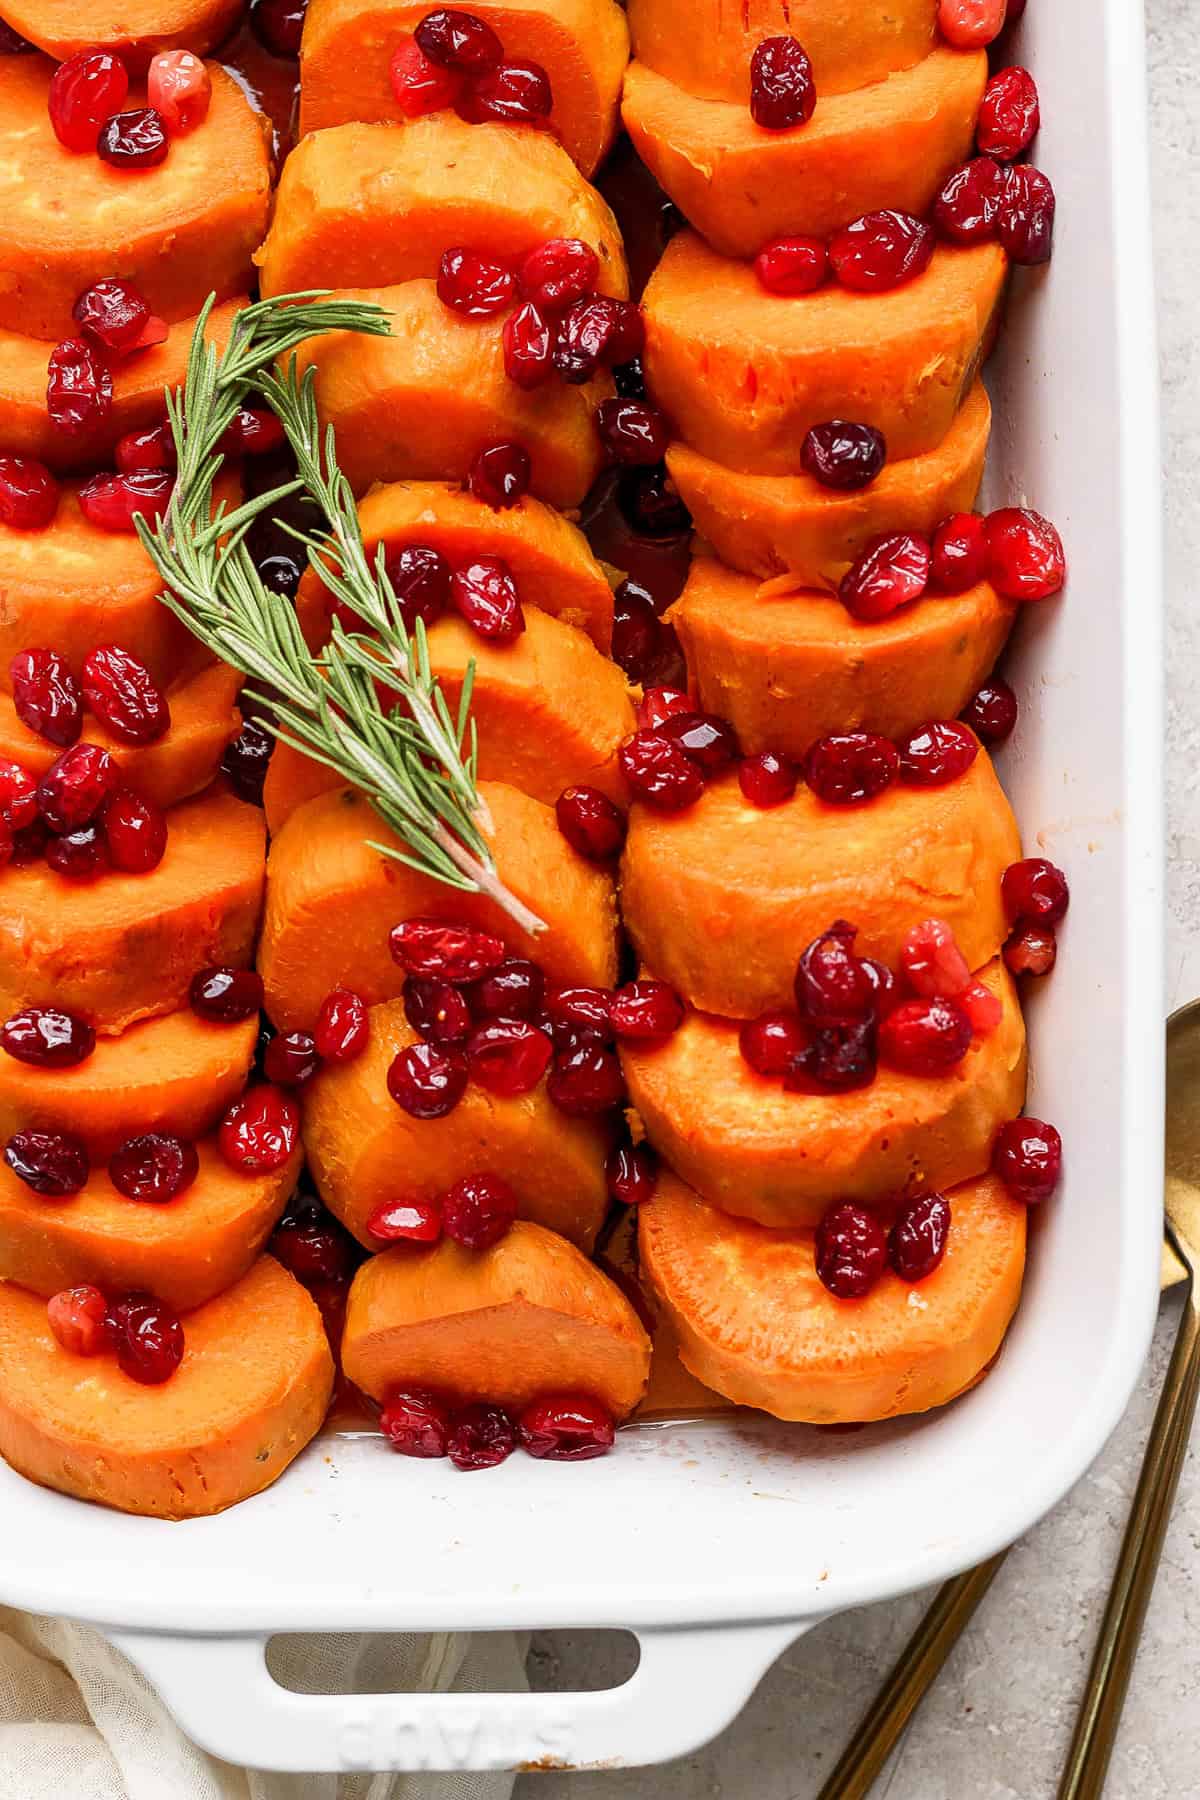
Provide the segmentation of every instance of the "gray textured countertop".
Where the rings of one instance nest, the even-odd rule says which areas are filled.
[[[1094,1468],[1048,1520],[1017,1547],[876,1789],[880,1800],[1042,1800],[1053,1794],[1173,1330],[1176,1307],[1165,1305],[1151,1360],[1127,1417]],[[1147,0],[1167,505],[1169,889],[1168,1006],[1200,993],[1200,496],[1195,476],[1200,450],[1200,25],[1193,0]],[[923,1608],[924,1596],[845,1615],[812,1633],[781,1659],[733,1727],[695,1756],[659,1769],[608,1775],[531,1777],[518,1782],[517,1800],[803,1800],[814,1793]],[[1195,1447],[1188,1462],[1108,1787],[1109,1800],[1189,1800],[1200,1793],[1200,1746],[1193,1728],[1200,1677],[1200,1467]],[[536,1650],[547,1686],[579,1681],[598,1686],[628,1670],[628,1655],[609,1641],[560,1637]]]

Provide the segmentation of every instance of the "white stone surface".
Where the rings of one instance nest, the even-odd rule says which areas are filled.
[[[1093,1470],[1047,1521],[1014,1551],[877,1787],[878,1800],[1047,1800],[1052,1797],[1174,1327],[1177,1307],[1165,1305],[1151,1361],[1127,1417]],[[1155,205],[1167,495],[1169,890],[1168,1006],[1200,993],[1200,419],[1200,19],[1193,0],[1148,0],[1148,36],[1154,139]],[[844,1616],[809,1635],[781,1659],[735,1725],[696,1756],[658,1769],[582,1776],[538,1775],[518,1782],[517,1800],[802,1800],[814,1794],[922,1610],[925,1595]],[[1200,1795],[1200,1579],[1200,1461],[1192,1449],[1107,1789],[1108,1800],[1191,1800]],[[619,1643],[558,1635],[536,1650],[545,1685],[602,1685],[628,1671],[629,1656]]]

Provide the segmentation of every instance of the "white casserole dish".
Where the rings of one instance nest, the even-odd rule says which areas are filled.
[[[1158,456],[1141,9],[1127,0],[1031,0],[1017,54],[1036,71],[1046,116],[1035,157],[1057,184],[1060,222],[1051,270],[1019,276],[991,378],[998,411],[988,479],[992,502],[1027,500],[1061,525],[1072,567],[1067,601],[1027,610],[1007,669],[1023,700],[1022,725],[1000,764],[1031,851],[1043,849],[1070,872],[1074,900],[1057,972],[1030,1004],[1033,1057],[1029,1109],[1062,1127],[1067,1175],[1059,1196],[1036,1218],[1025,1298],[999,1364],[978,1389],[942,1413],[844,1436],[762,1422],[644,1429],[625,1434],[613,1458],[572,1468],[522,1458],[469,1480],[442,1463],[397,1463],[379,1439],[320,1439],[270,1492],[214,1518],[175,1525],[122,1516],[36,1489],[0,1465],[1,1598],[12,1605],[99,1622],[145,1670],[188,1732],[230,1761],[295,1770],[641,1763],[679,1755],[723,1727],[782,1648],[825,1615],[946,1577],[1012,1541],[1060,1498],[1094,1458],[1124,1407],[1148,1341],[1156,1301],[1161,1190],[1160,621]],[[591,1695],[314,1697],[283,1692],[265,1671],[264,1640],[279,1631],[608,1626],[639,1631],[642,1663],[625,1688]]]

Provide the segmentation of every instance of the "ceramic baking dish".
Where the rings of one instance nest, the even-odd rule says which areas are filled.
[[[1015,1539],[1063,1495],[1096,1455],[1124,1407],[1147,1345],[1157,1289],[1161,1178],[1160,659],[1159,493],[1141,9],[1127,0],[1030,0],[1019,56],[1037,71],[1046,117],[1036,154],[1060,195],[1056,255],[1049,271],[1017,276],[1006,333],[991,369],[998,414],[989,474],[991,502],[1028,500],[1060,523],[1072,565],[1067,601],[1026,611],[1008,670],[1022,697],[1023,723],[1000,764],[1029,844],[1067,867],[1074,896],[1057,972],[1031,1002],[1032,1111],[1058,1122],[1066,1143],[1066,1183],[1035,1224],[1025,1299],[999,1363],[979,1389],[940,1414],[846,1435],[761,1423],[643,1428],[624,1434],[614,1457],[572,1468],[514,1458],[498,1470],[466,1478],[443,1463],[398,1462],[378,1439],[320,1439],[272,1490],[218,1517],[178,1525],[126,1517],[36,1489],[0,1466],[1,1599],[102,1624],[146,1671],[187,1731],[231,1761],[294,1770],[638,1763],[679,1755],[724,1726],[787,1643],[829,1614],[943,1578]],[[624,1688],[586,1695],[310,1697],[277,1688],[263,1662],[267,1635],[295,1630],[634,1627],[642,1662]]]

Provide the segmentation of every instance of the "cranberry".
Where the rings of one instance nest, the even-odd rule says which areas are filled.
[[[135,533],[135,518],[140,515],[149,522],[158,520],[166,509],[174,484],[174,475],[168,471],[145,471],[129,474],[100,474],[92,476],[79,490],[78,501],[83,516],[97,528],[114,533]]]
[[[193,1185],[199,1173],[199,1158],[194,1145],[174,1135],[152,1132],[128,1138],[114,1151],[108,1166],[109,1179],[118,1192],[128,1199],[146,1203],[162,1203],[172,1200]]]
[[[653,1150],[646,1144],[625,1144],[611,1154],[606,1164],[606,1182],[610,1198],[626,1206],[646,1203],[652,1199],[657,1186],[658,1164]]]
[[[218,1146],[227,1163],[240,1172],[251,1175],[270,1173],[283,1167],[293,1155],[299,1141],[299,1114],[295,1101],[278,1087],[264,1084],[250,1089],[227,1109],[218,1131]]]
[[[682,536],[691,530],[691,517],[664,465],[654,469],[625,471],[620,478],[617,490],[618,507],[627,524],[638,534],[656,540]]]
[[[976,134],[978,150],[1003,162],[1012,162],[1030,145],[1040,126],[1039,96],[1035,81],[1029,71],[1019,65],[1000,69],[988,82],[979,109]]]
[[[714,715],[693,713],[672,715],[657,728],[657,734],[675,744],[708,775],[719,773],[730,766],[739,757],[736,735],[726,721]]]
[[[9,1139],[4,1151],[4,1158],[9,1168],[35,1192],[49,1198],[63,1198],[79,1192],[88,1181],[89,1163],[86,1148],[80,1139],[69,1133],[28,1129],[17,1132]]]
[[[835,278],[843,286],[862,293],[893,290],[921,274],[929,264],[937,238],[931,225],[909,214],[889,209],[866,214],[835,234],[829,243],[829,258]]]
[[[954,997],[960,995],[970,982],[971,972],[949,926],[941,920],[927,919],[911,928],[901,944],[900,966],[912,991],[922,997]]]
[[[960,718],[988,745],[997,744],[1006,740],[1016,725],[1018,714],[1018,704],[1016,696],[1009,684],[1000,678],[994,676],[975,693],[964,708]]]
[[[514,507],[528,491],[531,477],[531,461],[528,451],[517,442],[499,442],[482,448],[474,458],[469,471],[467,485],[472,495],[496,511]]]
[[[810,1023],[821,1027],[851,1025],[869,1017],[873,1010],[874,988],[853,947],[858,928],[840,919],[810,944],[800,957],[795,978],[795,997],[800,1012]]]
[[[587,986],[556,987],[547,997],[546,1006],[547,1025],[559,1048],[574,1048],[580,1041],[611,1042],[613,1035],[611,1017],[612,994],[606,989]]]
[[[134,349],[151,314],[149,304],[133,283],[118,277],[100,279],[80,294],[73,306],[73,316],[84,334],[105,349],[119,354]]]
[[[259,40],[270,53],[281,58],[296,59],[299,55],[308,0],[253,0],[250,18],[251,26]]]
[[[761,249],[754,261],[755,274],[764,290],[774,295],[790,297],[808,294],[818,288],[826,281],[829,271],[828,253],[824,241],[816,237],[795,236],[772,239]]]
[[[1022,1117],[1001,1126],[994,1142],[991,1163],[992,1170],[1005,1184],[1013,1198],[1026,1204],[1035,1204],[1049,1197],[1059,1183],[1062,1163],[1062,1139],[1054,1126],[1034,1118]]]
[[[303,1030],[276,1035],[268,1044],[263,1060],[263,1071],[268,1081],[283,1087],[300,1087],[318,1071],[319,1058],[313,1036]]]
[[[847,1092],[867,1086],[874,1080],[876,1069],[875,1020],[868,1018],[850,1025],[817,1027],[813,1029],[805,1046],[796,1056],[784,1076],[784,1088],[790,1092],[812,1093]]]
[[[525,300],[505,319],[502,331],[502,342],[505,370],[508,379],[524,390],[532,390],[547,380],[553,371],[552,357],[554,338],[550,324],[534,302]]]
[[[997,232],[1000,243],[1013,261],[1019,265],[1033,266],[1045,263],[1051,257],[1056,203],[1053,186],[1045,174],[1029,164],[1021,163],[1010,167],[1007,171],[998,217]]]
[[[466,1176],[452,1185],[442,1197],[443,1228],[446,1236],[466,1249],[480,1251],[491,1247],[507,1234],[516,1218],[518,1210],[517,1197],[507,1183],[489,1172]]]
[[[1006,0],[939,0],[937,19],[940,32],[952,46],[962,49],[979,49],[987,46],[998,36],[1005,22],[1006,12]]]
[[[801,450],[802,468],[823,486],[842,491],[858,491],[876,480],[886,461],[886,442],[882,433],[868,425],[852,421],[832,420],[812,427],[805,436]]]
[[[210,966],[199,971],[192,977],[189,987],[189,1004],[197,1015],[212,1023],[237,1023],[251,1018],[262,1008],[264,983],[255,970],[220,966]]]
[[[66,747],[74,745],[79,737],[82,724],[82,701],[78,686],[63,657],[51,649],[39,647],[19,652],[10,662],[10,677],[15,712],[23,724],[49,742]]]
[[[927,589],[931,563],[930,545],[926,539],[913,533],[893,533],[879,538],[862,553],[842,579],[839,588],[839,596],[851,616],[863,622],[875,622],[920,599]]]
[[[642,729],[656,731],[669,719],[677,716],[694,714],[694,706],[690,696],[685,692],[664,686],[653,686],[645,690],[637,707],[637,724]]]
[[[88,50],[70,57],[55,69],[49,85],[48,108],[51,125],[59,141],[68,149],[78,152],[95,150],[103,122],[124,104],[129,88],[128,73],[120,56],[100,50]]]
[[[1055,966],[1057,955],[1057,940],[1053,927],[1030,922],[1020,926],[1006,945],[1003,954],[1006,966],[1014,976],[1029,975],[1039,977],[1049,974]]]
[[[580,239],[560,237],[547,239],[526,254],[519,265],[518,276],[521,289],[527,299],[543,314],[555,314],[592,293],[596,287],[600,271],[599,259],[593,247]]]
[[[905,785],[919,787],[943,786],[964,776],[978,756],[979,745],[970,729],[956,721],[931,721],[917,728],[898,745],[900,760],[900,779]]]
[[[485,639],[502,644],[513,641],[525,631],[525,619],[514,577],[508,564],[498,557],[479,555],[453,572],[451,598],[454,607],[472,629]]]
[[[687,680],[686,667],[674,628],[661,619],[648,590],[628,577],[615,591],[611,653],[612,658],[630,679],[646,686],[666,685]]]
[[[10,529],[30,531],[45,529],[53,520],[57,512],[59,497],[58,484],[48,468],[41,462],[29,457],[0,455],[0,524]]]
[[[491,933],[464,923],[428,917],[418,917],[404,921],[393,928],[389,940],[392,957],[409,974],[445,980],[453,984],[462,984],[478,980],[501,963],[506,955],[503,941]]]
[[[556,818],[559,830],[576,852],[594,863],[610,862],[621,850],[626,834],[626,816],[607,795],[592,787],[575,785],[564,790],[556,802]]]
[[[54,1007],[30,1006],[11,1015],[0,1030],[0,1042],[7,1054],[19,1061],[35,1066],[56,1069],[75,1067],[89,1058],[95,1049],[95,1032],[90,1024],[75,1015]]]
[[[11,846],[11,864],[15,868],[28,866],[41,859],[51,838],[51,834],[39,816],[30,824],[13,832]]]
[[[981,155],[959,167],[946,180],[935,203],[933,214],[936,230],[950,242],[963,246],[976,245],[994,240],[997,235],[999,217],[1007,186],[1006,172],[994,159]]]
[[[751,58],[751,116],[757,125],[770,131],[782,131],[807,122],[812,117],[817,97],[811,61],[800,42],[792,36],[781,35],[764,39],[756,47]]]
[[[331,991],[322,1002],[314,1029],[314,1035],[317,1051],[323,1062],[341,1064],[353,1061],[365,1051],[370,1035],[369,1015],[366,1003],[356,992],[340,986]]]
[[[367,1222],[367,1231],[374,1238],[383,1243],[403,1242],[434,1243],[442,1236],[442,1218],[440,1206],[434,1201],[419,1199],[404,1199],[384,1203],[373,1211]]]
[[[608,1453],[614,1444],[615,1430],[613,1418],[603,1404],[587,1394],[566,1393],[540,1396],[526,1407],[520,1415],[517,1428],[522,1448],[530,1455],[539,1459],[568,1462],[590,1460]]]
[[[265,780],[275,742],[269,732],[252,720],[245,720],[238,734],[227,746],[219,767],[238,797],[248,804],[261,805]]]
[[[936,528],[932,542],[929,571],[929,585],[940,593],[954,595],[968,591],[986,579],[988,556],[985,519],[977,513],[956,513],[943,520]]]
[[[972,980],[957,996],[957,1003],[966,1014],[971,1025],[974,1041],[980,1041],[991,1036],[1001,1023],[1003,1016],[1003,1003],[983,982]]]
[[[652,466],[661,462],[671,441],[670,427],[664,412],[644,401],[610,398],[602,401],[596,412],[596,424],[603,448],[613,462],[637,466]]]
[[[54,1294],[47,1303],[47,1320],[53,1336],[64,1349],[73,1354],[87,1356],[96,1355],[110,1346],[106,1325],[107,1301],[99,1288],[89,1283]]]
[[[695,804],[704,790],[704,777],[701,768],[675,742],[658,732],[638,731],[622,744],[619,754],[620,766],[636,798],[658,811],[676,812]]]
[[[160,165],[166,158],[169,148],[169,138],[163,118],[155,108],[149,106],[115,114],[107,119],[101,128],[96,145],[97,155],[104,161],[123,170],[147,169]]]
[[[185,135],[202,123],[207,116],[211,101],[211,79],[203,60],[186,50],[175,49],[158,53],[151,59],[147,77],[147,97],[150,104],[159,114],[168,132],[173,136]]]
[[[432,1394],[422,1390],[395,1390],[388,1395],[380,1417],[381,1430],[393,1449],[403,1455],[425,1459],[440,1458],[447,1456],[451,1427],[451,1416],[448,1408]]]
[[[114,453],[118,472],[133,473],[173,469],[177,460],[173,435],[169,424],[163,424],[128,433],[118,440]]]
[[[128,1377],[145,1385],[159,1385],[171,1378],[182,1360],[185,1346],[184,1332],[177,1314],[161,1301],[151,1295],[137,1294],[125,1297],[110,1308],[106,1318],[107,1329],[121,1369]]]
[[[579,385],[590,379],[599,367],[624,363],[643,352],[645,338],[644,323],[637,304],[596,294],[573,303],[561,317],[552,354],[554,367],[568,384]]]
[[[0,21],[0,56],[32,54],[36,53],[37,47],[20,35],[4,21]]]
[[[467,999],[457,988],[440,979],[410,976],[404,982],[403,994],[406,1017],[409,1023],[424,1041],[443,1046],[464,1044],[472,1029],[474,1021]]]
[[[450,601],[452,571],[449,562],[434,548],[416,543],[388,553],[385,562],[385,570],[396,596],[406,630],[412,635],[418,618],[428,627],[443,613]]]
[[[878,1046],[880,1059],[902,1073],[931,1077],[947,1074],[962,1061],[970,1047],[972,1036],[970,1020],[961,1006],[951,999],[935,997],[903,1001],[879,1025]]]
[[[52,425],[63,432],[76,433],[103,425],[111,412],[113,395],[113,379],[111,369],[95,347],[83,339],[70,339],[56,345],[49,355],[46,397],[47,411]]]
[[[497,1406],[481,1402],[469,1405],[454,1414],[447,1442],[447,1452],[454,1466],[463,1471],[472,1471],[497,1466],[508,1458],[516,1447],[516,1430],[507,1414]]]
[[[532,1019],[541,1011],[544,993],[544,977],[540,967],[525,959],[513,958],[507,960],[471,987],[469,995],[472,1010],[478,1017],[500,1019]]]
[[[445,251],[441,258],[436,283],[438,296],[446,307],[460,316],[475,319],[489,318],[507,309],[516,298],[516,281],[511,269],[499,262],[467,247],[455,246]]]
[[[469,1039],[466,1048],[467,1065],[471,1078],[493,1095],[504,1098],[514,1097],[531,1091],[545,1074],[553,1052],[553,1045],[547,1034],[524,1019],[492,1019],[478,1026]]]
[[[268,1246],[270,1253],[302,1283],[343,1281],[350,1272],[351,1260],[348,1237],[321,1205],[311,1202],[283,1220],[272,1236]]]
[[[92,743],[81,742],[64,751],[40,779],[37,792],[39,811],[52,831],[63,834],[74,831],[92,822],[119,779],[117,765],[107,751]]]
[[[547,1093],[554,1105],[569,1116],[582,1117],[609,1111],[625,1100],[625,1086],[619,1062],[612,1051],[593,1043],[581,1043],[575,1048],[559,1053],[547,1078]]]
[[[943,1195],[935,1193],[915,1199],[902,1208],[895,1218],[888,1239],[888,1259],[893,1270],[905,1282],[916,1283],[925,1279],[937,1269],[944,1257],[951,1220],[951,1207]]]
[[[48,866],[66,879],[81,882],[90,882],[105,872],[109,865],[106,841],[98,825],[92,824],[67,833],[51,836],[44,848],[45,859]]]
[[[235,457],[263,454],[281,449],[286,440],[286,435],[282,422],[272,410],[265,408],[252,408],[243,406],[238,409],[219,441],[218,449],[224,456]]]
[[[438,9],[427,14],[416,27],[415,38],[424,55],[437,66],[458,70],[476,77],[499,64],[503,56],[503,45],[498,35],[484,20],[468,11],[456,9]]]
[[[634,980],[617,989],[612,998],[609,1011],[611,1028],[618,1039],[636,1042],[661,1042],[676,1032],[683,1023],[684,1007],[679,995],[665,982],[649,979]]]
[[[797,1013],[784,1009],[773,1009],[765,1012],[740,1026],[739,1047],[742,1058],[756,1073],[764,1077],[782,1077],[809,1043],[810,1033]]]
[[[544,65],[531,60],[509,60],[466,83],[455,105],[460,117],[471,123],[534,124],[549,118],[553,105],[551,82]]]
[[[31,773],[19,763],[9,759],[0,758],[0,818],[12,833],[32,824],[37,817],[37,782]]]
[[[1001,891],[1006,916],[1012,925],[1031,923],[1053,927],[1064,917],[1069,905],[1069,888],[1064,872],[1045,858],[1034,857],[1017,862],[1005,869],[1001,879]]]
[[[440,67],[426,56],[414,38],[405,38],[393,51],[389,65],[389,79],[392,93],[402,113],[408,118],[414,118],[454,106],[463,89],[464,77],[460,71]]]
[[[785,803],[793,797],[798,783],[798,772],[792,763],[770,751],[741,759],[738,768],[738,779],[743,796],[753,805],[762,809],[769,809]]]
[[[876,798],[896,781],[899,765],[898,751],[891,741],[875,732],[851,731],[826,736],[812,745],[805,758],[804,777],[814,794],[826,805],[847,806],[858,805]]]
[[[170,713],[167,701],[143,663],[119,645],[103,644],[88,652],[83,665],[83,692],[86,703],[114,736],[126,744],[144,745],[163,737],[170,726]]]
[[[1048,598],[1062,589],[1066,575],[1065,555],[1061,537],[1051,522],[1035,512],[1020,508],[1006,508],[990,513],[986,520],[988,556],[988,577],[999,594],[1015,600],[1029,602]]]
[[[821,1282],[835,1297],[845,1300],[863,1299],[875,1286],[886,1268],[888,1245],[883,1226],[874,1214],[850,1202],[832,1205],[822,1217],[817,1228],[814,1247],[816,1271]]]
[[[390,1064],[387,1074],[387,1086],[392,1099],[411,1116],[420,1119],[440,1118],[452,1111],[460,1101],[467,1085],[468,1073],[466,1060],[459,1049],[420,1042],[400,1051]]]

